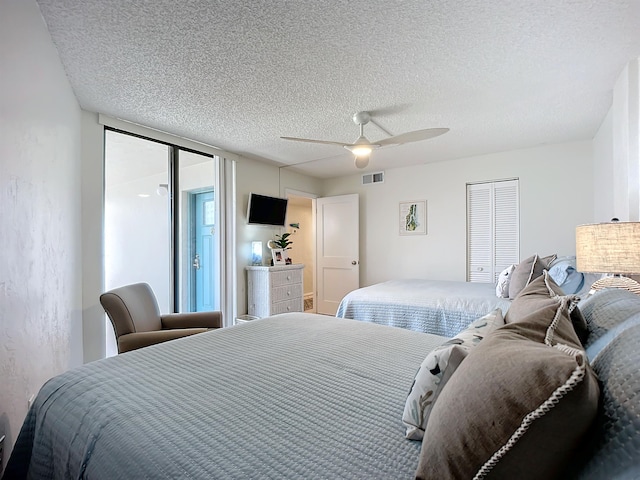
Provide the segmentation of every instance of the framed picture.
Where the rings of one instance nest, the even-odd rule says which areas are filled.
[[[399,207],[399,235],[424,235],[427,233],[426,216],[426,200],[419,200],[413,201],[400,202]]]
[[[286,263],[286,256],[284,250],[280,248],[275,248],[277,249],[271,249],[272,256],[274,265],[285,265]]]

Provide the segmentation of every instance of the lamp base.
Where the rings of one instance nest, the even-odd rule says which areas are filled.
[[[619,288],[628,290],[636,294],[640,295],[640,284],[634,280],[627,277],[621,276],[610,276],[598,280],[591,286],[590,293],[606,288]]]

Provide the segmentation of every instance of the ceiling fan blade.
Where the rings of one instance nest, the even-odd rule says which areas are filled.
[[[334,145],[344,147],[345,145],[349,145],[351,144],[340,143],[342,142],[327,141],[321,140],[307,139],[292,137],[279,137],[282,139],[301,142],[312,143],[323,144]]]
[[[427,129],[409,132],[384,139],[375,142],[380,146],[389,145],[397,145],[429,139],[436,137],[448,132],[450,128],[430,128],[432,129]]]
[[[410,104],[396,104],[398,105],[389,106],[371,110],[366,110],[372,115],[370,116],[374,118],[400,114],[405,110],[410,107]]]

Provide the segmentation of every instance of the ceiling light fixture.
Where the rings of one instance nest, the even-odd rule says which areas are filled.
[[[357,168],[364,168],[368,165],[371,154],[374,148],[377,148],[379,145],[371,143],[363,134],[363,123],[359,123],[360,131],[360,137],[351,145],[342,145],[348,150],[355,155],[355,164]]]
[[[369,150],[368,152],[364,152],[358,153],[355,154],[354,162],[356,167],[360,169],[364,168],[368,165],[371,151]]]
[[[362,169],[368,165],[371,154],[374,149],[389,145],[401,145],[407,143],[420,141],[436,137],[449,131],[449,128],[435,128],[419,130],[398,135],[392,135],[376,122],[372,118],[372,114],[368,111],[361,111],[353,115],[352,120],[359,126],[360,134],[359,138],[352,144],[334,141],[320,140],[292,137],[281,137],[282,139],[302,142],[341,146],[345,148],[354,154],[356,167]],[[370,122],[372,123],[390,137],[379,140],[375,143],[371,143],[363,134],[364,125]]]

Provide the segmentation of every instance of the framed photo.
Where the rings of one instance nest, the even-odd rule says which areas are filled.
[[[275,248],[277,249],[271,249],[272,256],[274,265],[285,265],[286,263],[286,255],[283,249],[279,248]]]
[[[424,235],[427,233],[426,216],[426,200],[419,200],[413,201],[400,202],[399,207],[399,235]]]

